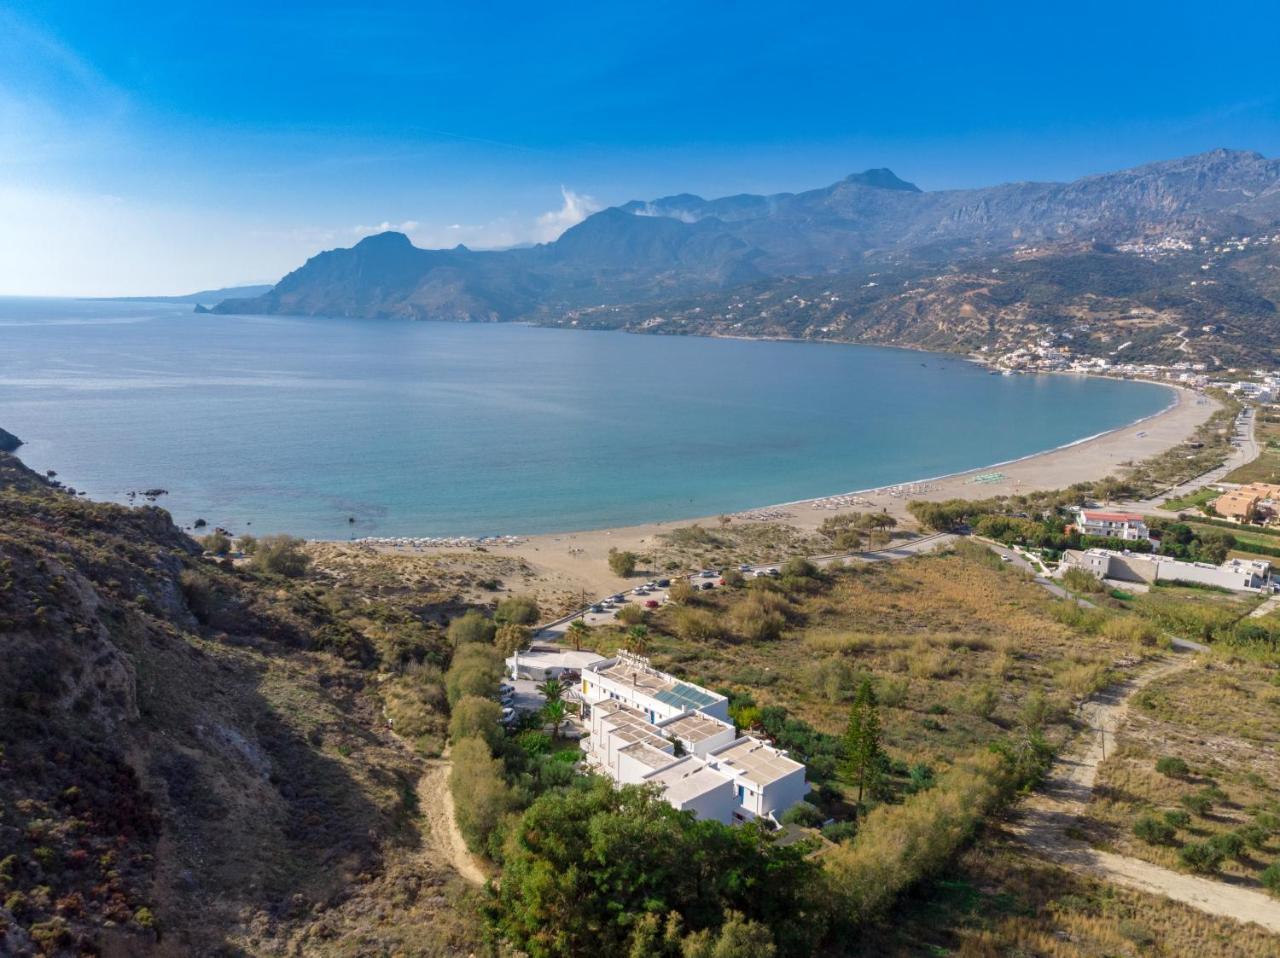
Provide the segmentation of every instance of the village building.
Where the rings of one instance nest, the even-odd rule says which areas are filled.
[[[1076,527],[1082,535],[1119,539],[1127,541],[1150,541],[1150,534],[1144,517],[1140,514],[1100,510],[1080,509],[1077,516]]]
[[[1153,584],[1157,582],[1184,582],[1238,591],[1261,592],[1273,590],[1270,563],[1264,560],[1229,559],[1219,565],[1185,561],[1166,556],[1126,552],[1096,548],[1083,551],[1069,550],[1063,556],[1064,567],[1078,568],[1091,573],[1100,579],[1106,579]]]
[[[761,819],[777,823],[788,808],[803,800],[809,789],[803,764],[790,758],[786,752],[751,736],[739,736],[729,719],[727,698],[653,668],[647,658],[619,652],[619,656],[588,665],[581,672],[582,719],[589,735],[581,743],[589,764],[619,784],[646,784],[658,787],[665,800],[679,809],[692,811],[697,817],[729,823]]]

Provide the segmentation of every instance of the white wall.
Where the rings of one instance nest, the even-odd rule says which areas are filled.
[[[759,815],[771,815],[779,820],[785,811],[805,798],[810,790],[805,778],[805,772],[802,767],[792,774],[770,784],[766,787]]]
[[[698,818],[718,821],[727,825],[732,823],[736,802],[733,784],[727,778],[722,784],[676,806],[678,809],[693,811]]]

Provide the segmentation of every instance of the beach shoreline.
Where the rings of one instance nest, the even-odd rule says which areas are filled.
[[[1217,401],[1186,387],[1161,382],[1173,395],[1169,404],[1159,411],[1119,427],[1022,457],[932,478],[909,480],[896,484],[798,500],[729,513],[730,522],[783,522],[802,532],[812,532],[835,511],[884,511],[910,524],[906,505],[913,500],[975,499],[1064,488],[1076,483],[1104,478],[1125,465],[1145,460],[1187,440],[1220,407]],[[628,582],[610,573],[607,562],[610,549],[646,552],[659,535],[690,524],[717,525],[721,516],[713,515],[652,521],[628,526],[534,534],[495,547],[495,553],[524,559],[543,579],[601,594],[625,588]],[[378,551],[426,554],[456,552],[457,546],[400,546],[377,544]],[[354,545],[348,540],[322,540],[334,545]]]

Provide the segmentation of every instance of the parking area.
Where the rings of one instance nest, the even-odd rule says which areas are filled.
[[[618,611],[629,604],[652,610],[660,607],[669,601],[669,591],[672,583],[682,578],[687,579],[696,589],[711,590],[723,585],[723,569],[709,569],[686,575],[670,578],[660,577],[626,591],[602,598],[590,606],[581,617],[589,626],[612,624],[616,619]],[[758,576],[775,576],[779,574],[779,566],[775,564],[756,566],[743,565],[736,570],[748,578]],[[563,634],[569,625],[569,619],[544,628],[537,637],[544,639],[556,638]]]

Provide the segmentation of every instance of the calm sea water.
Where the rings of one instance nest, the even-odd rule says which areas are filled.
[[[95,498],[122,501],[129,490],[165,487],[164,504],[184,526],[199,517],[235,530],[286,531],[310,537],[530,533],[697,516],[946,474],[1056,447],[1156,412],[1170,401],[1169,391],[1156,386],[1055,376],[999,377],[952,357],[860,346],[719,340],[483,325],[194,315],[187,306],[0,298],[0,425],[27,441],[19,453],[33,469],[55,469],[63,480]]]

